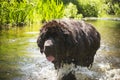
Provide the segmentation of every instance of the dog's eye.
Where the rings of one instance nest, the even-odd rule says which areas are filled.
[[[41,38],[44,39],[44,34],[41,34]]]
[[[53,33],[50,35],[54,38],[58,37],[58,34],[57,33]]]
[[[43,41],[47,39],[48,37],[48,35],[43,33],[42,35],[41,33],[41,39],[42,37]]]
[[[61,39],[59,37],[55,37],[55,41],[56,39],[57,41]]]
[[[64,34],[64,37],[68,37],[68,34]]]

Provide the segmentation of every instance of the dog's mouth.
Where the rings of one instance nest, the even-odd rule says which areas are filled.
[[[53,62],[55,59],[55,57],[50,55],[51,56],[48,56],[46,57],[48,61],[49,61]]]
[[[54,39],[50,38],[46,40],[44,44],[44,52],[46,56],[47,60],[53,62],[55,59],[56,58],[52,55],[54,53],[55,53],[55,50]],[[53,53],[51,54],[50,53],[51,53]]]

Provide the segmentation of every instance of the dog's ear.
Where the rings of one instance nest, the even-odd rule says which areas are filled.
[[[41,38],[41,36],[39,36],[37,40],[37,44],[40,49],[40,52],[43,53],[44,46],[44,42]]]

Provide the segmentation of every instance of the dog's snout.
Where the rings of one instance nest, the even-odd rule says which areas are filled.
[[[53,39],[49,39],[45,41],[44,46],[44,52],[46,53],[53,52],[54,44],[54,40]]]
[[[44,46],[45,47],[49,47],[53,46],[53,40],[51,39],[49,39],[45,41]]]

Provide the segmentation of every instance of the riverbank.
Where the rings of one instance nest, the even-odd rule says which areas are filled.
[[[82,18],[82,20],[87,20],[85,21],[90,20],[107,20],[116,21],[120,21],[120,18],[115,17],[117,18],[103,18],[91,17],[85,17],[87,18]]]

